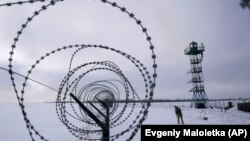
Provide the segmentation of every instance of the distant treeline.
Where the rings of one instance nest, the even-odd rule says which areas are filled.
[[[144,103],[148,102],[157,103],[172,102],[189,102],[200,101],[204,101],[202,100],[185,99],[161,99],[145,100],[134,100],[130,99],[128,100],[122,99],[124,100],[116,100],[113,102],[118,103]],[[241,101],[242,102],[246,101],[250,101],[250,98],[242,99],[243,98],[235,99],[229,98],[227,99],[209,99],[206,101]],[[83,103],[98,103],[98,101],[83,101]],[[64,103],[75,103],[74,101],[70,102],[72,101],[64,101]],[[43,102],[46,103],[57,103],[55,102]]]

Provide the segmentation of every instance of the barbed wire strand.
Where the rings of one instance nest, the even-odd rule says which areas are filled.
[[[57,92],[59,92],[59,90],[50,86],[36,80],[32,78],[26,76],[14,71],[12,71],[12,73],[22,77],[25,78],[26,78],[31,81],[43,86],[48,88]],[[9,69],[7,69],[3,67],[0,66],[0,69],[5,71],[9,72]],[[97,65],[96,65],[91,68],[91,69],[95,68]]]
[[[22,1],[12,2],[8,3],[0,4],[0,7],[5,6],[9,6],[7,7],[11,6],[16,5],[29,4],[27,3],[32,4],[36,2],[41,2],[50,1],[48,0],[28,0],[26,1]]]

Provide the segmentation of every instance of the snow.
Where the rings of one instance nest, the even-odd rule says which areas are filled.
[[[250,122],[250,113],[244,112],[237,110],[237,107],[233,107],[233,108],[226,111],[217,108],[209,109],[199,109],[191,108],[187,106],[183,107],[179,106],[182,110],[185,125],[186,124],[249,124]],[[152,124],[177,124],[177,120],[174,112],[174,108],[168,104],[168,106],[156,107],[152,107],[149,114],[149,120],[146,121],[147,125],[152,123],[148,122],[153,119],[157,119]],[[204,117],[208,117],[208,120],[204,120]],[[160,117],[158,113],[162,113]]]
[[[216,108],[203,109],[199,109],[191,108],[189,103],[179,105],[179,103],[153,103],[149,110],[149,113],[147,118],[143,124],[163,124],[167,125],[172,124],[176,124],[177,120],[174,111],[173,104],[181,107],[183,115],[185,124],[231,124],[250,124],[250,113],[240,111],[235,107],[228,110],[226,112]],[[56,114],[55,109],[55,105],[52,103],[31,103],[26,105],[28,116],[32,123],[35,127],[43,136],[52,141],[58,141],[56,140],[64,141],[73,140],[77,141],[77,139],[69,133],[66,127],[61,123]],[[14,103],[0,103],[0,141],[26,141],[31,140],[30,138],[18,104]],[[136,141],[140,141],[140,132],[139,130],[134,139]],[[128,134],[126,134],[118,140],[124,140]],[[208,120],[204,120],[204,116],[208,118]],[[136,110],[134,113],[135,117],[137,115]],[[135,109],[140,110],[140,107]],[[35,139],[39,140],[38,138]],[[130,120],[133,121],[133,119]],[[112,135],[112,129],[111,132]]]

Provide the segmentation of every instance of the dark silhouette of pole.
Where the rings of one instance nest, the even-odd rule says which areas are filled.
[[[103,129],[103,137],[102,141],[109,141],[110,134],[110,130],[108,129],[110,129],[109,122],[110,121],[109,118],[109,107],[106,107],[106,113],[107,111],[106,115],[107,113],[105,120],[105,129]]]
[[[87,107],[83,105],[84,104],[80,102],[82,101],[79,101],[71,92],[70,95],[76,102],[88,115],[90,117],[101,127],[104,127],[104,124],[90,111]]]
[[[103,115],[105,119],[104,123],[99,120],[89,109],[85,106],[84,105],[80,100],[71,93],[70,94],[70,95],[82,109],[86,112],[88,116],[94,120],[102,129],[103,132],[102,141],[109,141],[110,134],[110,130],[109,121],[110,123],[109,114],[109,105],[108,101],[102,101],[98,99],[98,100],[103,106],[106,110],[106,116],[95,106],[91,103],[89,104],[92,106],[102,115]]]
[[[93,108],[97,110],[95,111],[98,111],[105,119],[106,117],[95,105],[90,102],[87,102],[93,107],[95,107]]]

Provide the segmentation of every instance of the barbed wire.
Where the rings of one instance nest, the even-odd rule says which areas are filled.
[[[156,56],[154,52],[154,47],[151,41],[151,38],[148,33],[146,28],[141,24],[143,23],[124,7],[119,6],[116,2],[112,2],[105,0],[99,0],[102,2],[118,9],[132,19],[138,26],[144,34],[149,45],[149,49],[151,50],[151,54],[153,73],[151,76],[144,65],[134,57],[122,51],[109,47],[101,45],[88,45],[84,44],[76,45],[70,45],[53,50],[40,57],[31,67],[24,76],[25,80],[22,84],[22,89],[18,91],[14,76],[15,72],[13,69],[13,60],[14,52],[17,46],[19,39],[23,32],[28,26],[31,21],[36,17],[58,2],[62,2],[64,0],[51,0],[50,2],[44,5],[38,10],[34,12],[32,16],[27,18],[26,22],[22,25],[15,38],[11,48],[9,60],[9,75],[20,107],[30,136],[33,141],[38,137],[42,140],[48,141],[34,126],[28,118],[28,114],[25,109],[24,98],[24,93],[25,95],[27,81],[30,80],[29,76],[40,63],[51,56],[57,53],[71,49],[76,49],[71,58],[68,73],[61,82],[58,92],[56,100],[56,112],[60,121],[67,127],[70,133],[81,140],[101,140],[101,138],[94,138],[87,136],[82,138],[81,134],[98,133],[101,131],[94,122],[87,117],[81,109],[77,110],[71,98],[68,97],[71,92],[80,99],[89,101],[98,96],[100,96],[100,92],[106,91],[105,96],[100,98],[110,98],[119,99],[122,94],[115,90],[119,87],[111,87],[114,85],[122,84],[125,92],[126,101],[122,109],[118,112],[118,105],[116,102],[111,111],[111,129],[121,125],[125,128],[118,133],[110,136],[111,140],[117,139],[131,130],[131,134],[127,140],[132,140],[136,133],[137,133],[140,126],[146,118],[148,113],[149,108],[151,105],[149,101],[153,98],[157,75],[156,71],[157,67],[156,60]],[[102,49],[116,53],[127,59],[136,66],[142,77],[145,85],[145,97],[142,99],[149,100],[145,104],[141,101],[141,109],[137,114],[130,124],[124,124],[127,120],[131,118],[131,115],[135,115],[134,111],[135,103],[132,104],[132,107],[129,112],[126,112],[128,103],[127,101],[131,98],[140,100],[142,98],[136,92],[129,80],[118,66],[118,65],[110,61],[97,61],[81,64],[75,68],[71,68],[74,57],[77,53],[88,48]],[[88,84],[83,87],[80,87],[81,91],[78,91],[79,83],[85,76],[97,71],[108,71],[117,76],[121,80],[102,80],[93,82]],[[0,6],[7,6],[20,5],[25,3],[44,2],[46,1],[44,0],[31,1],[24,1],[2,4]],[[90,130],[82,128],[77,125],[73,124],[72,120],[76,120],[92,126],[97,127]],[[72,79],[75,74],[84,68],[89,66],[93,67],[80,75]],[[73,112],[73,113],[67,110],[67,97]]]
[[[20,5],[27,4],[31,4],[39,2],[45,2],[50,0],[28,0],[26,1],[22,1],[12,2],[1,4],[0,3],[0,7],[6,6],[11,7],[9,6]]]

